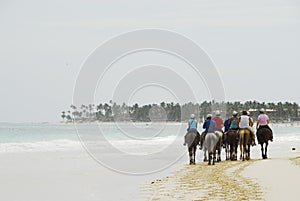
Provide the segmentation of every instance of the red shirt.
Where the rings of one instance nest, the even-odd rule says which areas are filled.
[[[216,123],[216,128],[218,129],[222,129],[223,127],[223,121],[221,117],[219,116],[215,116],[211,119],[214,120]]]

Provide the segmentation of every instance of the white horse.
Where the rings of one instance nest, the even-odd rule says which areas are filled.
[[[211,161],[212,161],[212,165],[216,164],[215,163],[216,157],[216,149],[219,138],[216,133],[207,133],[205,137],[204,144],[204,160],[206,159],[207,161],[206,152],[207,150],[208,154],[208,165],[211,165]]]

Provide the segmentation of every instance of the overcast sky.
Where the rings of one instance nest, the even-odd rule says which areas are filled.
[[[68,108],[72,101],[73,91],[78,73],[82,64],[90,53],[102,43],[113,36],[136,29],[149,28],[161,28],[179,33],[191,39],[204,49],[215,63],[223,82],[227,101],[237,100],[242,101],[250,100],[267,101],[293,101],[300,103],[299,83],[300,45],[300,1],[281,0],[221,1],[213,0],[201,1],[145,1],[141,0],[127,1],[92,1],[54,0],[50,1],[32,0],[23,1],[5,0],[0,0],[0,64],[1,68],[0,81],[1,89],[0,122],[10,122],[59,121],[60,112]]]

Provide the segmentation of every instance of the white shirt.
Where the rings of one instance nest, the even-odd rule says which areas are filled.
[[[242,115],[240,118],[239,127],[242,128],[248,128],[249,126],[249,116],[245,115]]]

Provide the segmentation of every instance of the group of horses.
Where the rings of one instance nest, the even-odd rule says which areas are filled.
[[[225,148],[226,156],[226,160],[237,160],[237,151],[239,145],[240,151],[240,160],[250,160],[251,133],[249,129],[245,128],[245,129],[234,130],[230,130],[224,133],[221,131],[216,131],[213,133],[204,133],[200,134],[193,131],[189,132],[185,135],[185,142],[187,145],[189,154],[190,164],[195,164],[195,158],[196,154],[197,146],[200,145],[200,149],[202,148],[204,152],[204,162],[208,161],[208,165],[213,165],[217,162],[221,162],[221,154],[222,148]],[[256,133],[258,144],[262,145],[261,146],[262,158],[265,159],[267,158],[267,153],[268,141],[271,140],[272,132],[267,128],[260,128]]]

